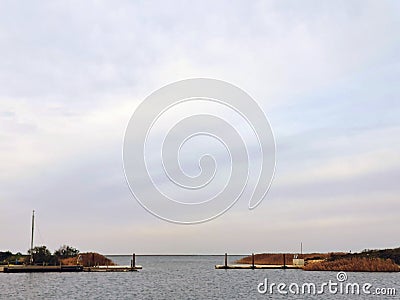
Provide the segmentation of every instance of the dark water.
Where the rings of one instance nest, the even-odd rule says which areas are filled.
[[[143,265],[143,270],[138,272],[116,273],[64,273],[8,274],[0,273],[0,299],[7,299],[311,299],[400,299],[400,273],[347,273],[348,279],[343,283],[358,283],[361,288],[364,283],[369,283],[373,286],[369,289],[371,295],[356,295],[332,294],[325,287],[324,294],[312,296],[308,294],[302,294],[296,295],[290,292],[286,295],[280,295],[275,288],[272,293],[260,294],[257,290],[258,284],[268,277],[268,283],[285,283],[289,285],[296,282],[300,287],[304,283],[315,283],[318,289],[323,282],[337,282],[336,272],[307,272],[299,270],[215,270],[214,265],[223,263],[223,256],[137,256],[137,264]],[[396,288],[396,296],[380,296],[372,295],[377,288]],[[130,256],[110,257],[118,264],[126,265],[130,263]]]

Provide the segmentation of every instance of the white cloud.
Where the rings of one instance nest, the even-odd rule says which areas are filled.
[[[370,235],[351,227],[355,222],[365,224],[373,233],[377,248],[391,243],[382,233],[393,216],[394,198],[398,195],[393,176],[399,172],[398,74],[399,20],[397,3],[393,2],[284,2],[279,1],[239,2],[158,3],[106,2],[46,2],[21,4],[3,1],[0,5],[0,199],[3,214],[0,223],[1,228],[13,228],[13,232],[0,229],[0,241],[13,241],[2,247],[25,251],[30,209],[37,208],[51,244],[71,241],[86,248],[93,245],[107,252],[130,251],[126,236],[142,242],[142,252],[217,252],[229,247],[234,251],[252,251],[237,243],[238,238],[260,250],[270,247],[264,243],[255,243],[255,237],[266,235],[269,241],[284,250],[292,246],[281,238],[298,228],[324,238],[324,231],[334,234],[336,227],[347,232],[345,238],[330,236],[329,246],[358,247],[369,242]],[[184,227],[164,223],[147,214],[130,196],[123,177],[121,161],[122,136],[133,109],[150,92],[168,83],[189,77],[210,77],[229,81],[250,93],[267,112],[277,137],[278,149],[278,174],[270,194],[262,206],[249,214],[241,204],[220,218],[208,224]],[[370,192],[369,204],[378,199],[383,204],[378,211],[371,203],[360,216],[350,210],[345,223],[333,206],[344,201],[354,208]],[[102,247],[94,228],[100,229],[113,237],[113,243]],[[59,217],[64,213],[77,214],[73,225]],[[292,207],[297,193],[307,209]],[[167,245],[162,249],[156,249],[152,239],[162,239]],[[323,218],[319,218],[313,200],[322,203]],[[270,204],[288,218],[280,220],[278,214],[270,214]],[[360,242],[351,241],[350,235],[360,236]],[[327,195],[337,188],[335,200]],[[309,241],[310,247],[318,249],[318,243]],[[27,223],[15,224],[19,219],[27,219]],[[371,187],[378,179],[377,188],[371,191]],[[392,235],[399,234],[392,226]]]

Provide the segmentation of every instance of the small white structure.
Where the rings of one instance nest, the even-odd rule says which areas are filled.
[[[294,258],[293,261],[293,265],[298,266],[304,266],[304,259]]]

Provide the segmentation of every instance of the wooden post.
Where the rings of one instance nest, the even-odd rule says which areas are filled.
[[[132,268],[135,268],[135,253],[133,253],[132,258]]]
[[[227,253],[225,253],[225,257],[224,266],[226,269],[228,265]]]
[[[286,263],[285,254],[283,254],[283,267],[286,268]]]
[[[255,256],[253,252],[252,254],[252,267],[254,270],[255,266]]]

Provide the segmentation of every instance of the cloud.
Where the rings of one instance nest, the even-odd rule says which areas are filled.
[[[142,252],[221,252],[229,248],[236,252],[268,249],[273,244],[280,250],[289,249],[295,243],[282,238],[300,230],[321,241],[306,240],[311,248],[328,250],[333,246],[341,249],[391,245],[392,239],[384,234],[398,209],[395,202],[399,192],[396,183],[399,173],[399,95],[399,4],[392,2],[307,2],[297,3],[276,1],[172,3],[94,2],[58,2],[22,3],[3,1],[0,6],[0,181],[1,227],[14,230],[0,230],[0,247],[24,251],[29,239],[29,215],[32,208],[38,209],[40,227],[52,247],[71,240],[78,248],[94,248],[111,253],[131,252],[131,239],[137,241]],[[241,87],[256,99],[267,113],[277,138],[278,162],[276,179],[266,200],[255,211],[247,212],[246,202],[241,202],[222,217],[207,224],[185,227],[165,223],[149,215],[132,199],[123,177],[121,157],[122,139],[126,124],[138,103],[154,90],[168,83],[191,77],[209,77],[225,80]],[[103,231],[114,241],[106,245],[100,241]],[[269,243],[258,241],[258,236],[267,236]],[[356,223],[365,225],[365,231],[353,227]],[[400,232],[392,226],[389,232],[394,236]],[[345,217],[339,207],[346,204]],[[166,243],[161,249],[155,239]],[[335,236],[338,230],[344,233],[345,237]],[[72,221],[63,216],[74,216]],[[359,236],[355,242],[350,236]]]

